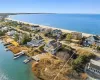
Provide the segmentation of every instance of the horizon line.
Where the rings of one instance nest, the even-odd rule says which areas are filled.
[[[35,12],[37,13],[30,12],[26,13],[28,12],[14,12],[16,13],[12,12],[10,13],[0,13],[0,14],[5,15],[11,15],[24,14],[98,14],[99,16],[100,13],[54,13],[52,12],[53,13],[49,12],[51,13],[47,12]]]

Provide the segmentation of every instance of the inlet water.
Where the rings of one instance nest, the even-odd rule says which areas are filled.
[[[35,79],[34,78],[31,68],[31,63],[28,64],[24,64],[23,61],[26,57],[25,56],[18,58],[20,59],[14,60],[13,61],[13,56],[12,52],[3,50],[5,49],[3,45],[3,44],[0,43],[0,80],[37,80]]]

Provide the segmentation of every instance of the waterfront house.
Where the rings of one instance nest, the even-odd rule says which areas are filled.
[[[33,25],[32,27],[31,25],[31,30],[38,31],[36,30],[40,30],[40,26],[38,25]]]
[[[71,35],[72,35],[72,39],[74,39],[78,40],[82,39],[82,33],[76,32],[72,32]]]
[[[54,54],[61,48],[62,44],[61,43],[54,40],[49,41],[47,44],[45,44],[44,50],[52,54]]]
[[[56,29],[51,32],[52,36],[57,36],[55,37],[60,38],[62,34],[62,31],[58,29]]]
[[[43,45],[43,38],[39,35],[35,35],[30,42],[27,42],[27,45],[33,47],[37,47],[41,45],[42,43]]]
[[[91,36],[86,39],[84,44],[87,45],[91,45],[100,46],[100,37],[98,36]]]
[[[85,72],[86,72],[88,76],[88,80],[100,80],[100,59],[96,60],[91,59],[89,63],[87,64],[85,68]]]
[[[51,34],[52,30],[53,32],[52,28],[44,28],[44,32],[46,35]]]

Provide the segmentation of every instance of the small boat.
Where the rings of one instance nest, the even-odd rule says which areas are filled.
[[[14,54],[15,58],[16,56],[20,56],[26,53],[22,52],[18,52],[20,53]]]
[[[25,64],[29,62],[31,60],[27,59],[23,61]]]
[[[24,60],[23,62],[26,64],[32,60],[32,58],[30,56],[29,58]]]
[[[17,56],[12,59],[16,59],[20,57],[21,56]]]
[[[25,54],[22,52],[18,52],[20,53],[14,54],[14,58],[12,59],[16,59],[22,56],[23,55]]]

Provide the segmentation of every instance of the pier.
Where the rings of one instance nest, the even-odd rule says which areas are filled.
[[[22,50],[21,52],[20,52],[16,54],[14,54],[14,58],[12,59],[16,59],[20,57],[25,54]]]

